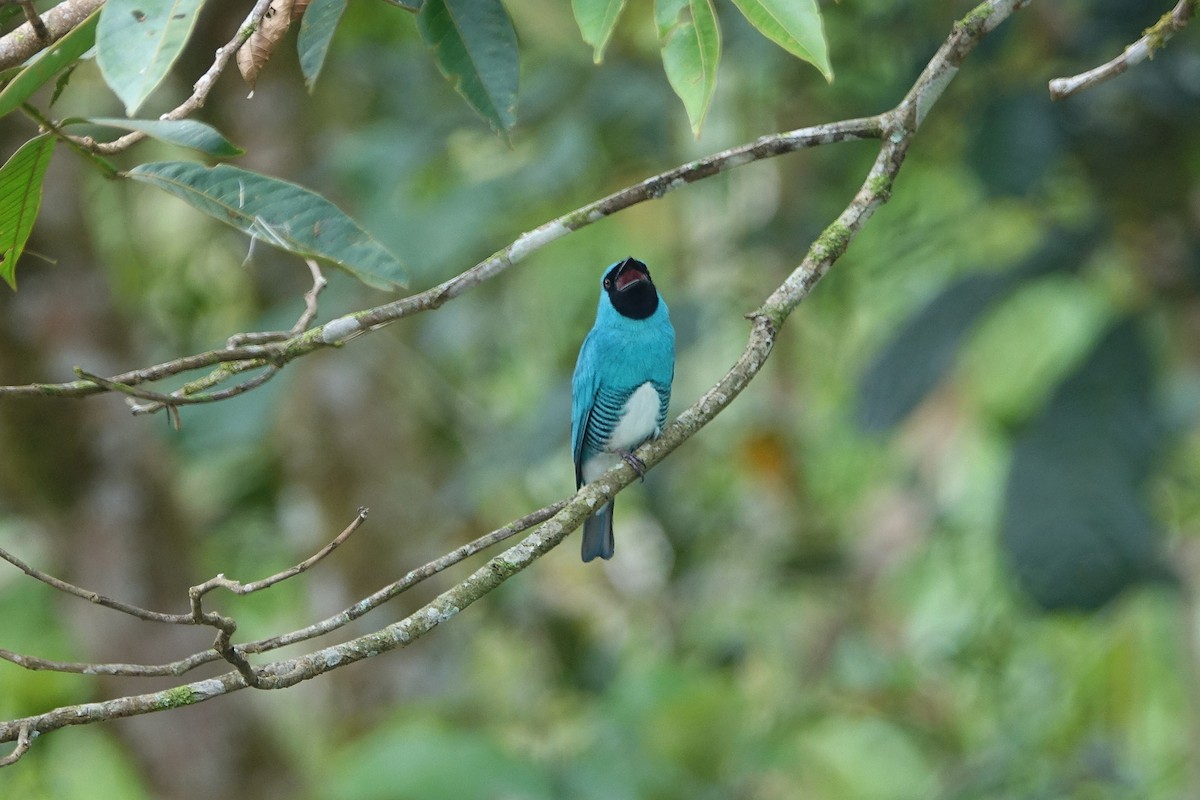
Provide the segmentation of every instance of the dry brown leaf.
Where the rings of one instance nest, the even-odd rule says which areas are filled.
[[[236,59],[239,70],[244,80],[253,90],[259,72],[270,58],[276,45],[286,33],[294,16],[294,0],[274,0],[256,29],[237,52]]]

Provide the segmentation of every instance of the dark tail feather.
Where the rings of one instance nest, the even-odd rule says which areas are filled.
[[[613,503],[611,501],[584,522],[581,553],[583,562],[589,562],[598,556],[606,560],[612,557],[614,550],[614,540],[612,524]]]

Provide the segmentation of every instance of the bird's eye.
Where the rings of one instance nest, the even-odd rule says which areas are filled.
[[[612,285],[612,283],[611,279],[607,278],[604,281],[604,287],[607,289],[611,289]]]

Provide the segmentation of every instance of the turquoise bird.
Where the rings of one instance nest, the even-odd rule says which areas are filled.
[[[594,480],[624,459],[641,475],[646,466],[631,452],[646,441],[659,435],[666,421],[674,370],[674,331],[665,302],[660,298],[645,263],[629,257],[608,267],[603,275],[595,324],[581,346],[573,376],[572,439],[577,488]],[[585,563],[598,556],[608,560],[615,552],[612,521],[613,505],[611,501],[584,522],[581,555]]]

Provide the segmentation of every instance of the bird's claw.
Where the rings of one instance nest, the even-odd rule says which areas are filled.
[[[640,480],[644,483],[645,475],[647,468],[645,462],[631,452],[622,450],[617,453],[623,461],[631,467],[638,476]]]

